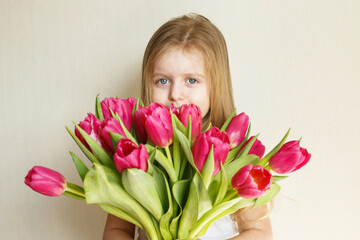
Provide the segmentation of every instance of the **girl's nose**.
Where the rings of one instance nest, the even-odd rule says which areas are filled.
[[[179,101],[184,99],[184,91],[182,87],[183,86],[180,86],[176,84],[174,84],[173,86],[172,84],[169,94],[169,100],[171,101],[175,101],[173,102]]]

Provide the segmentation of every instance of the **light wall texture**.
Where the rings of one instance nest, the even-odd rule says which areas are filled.
[[[359,239],[360,163],[359,157],[360,111],[360,0],[305,0],[299,1],[263,0],[211,1],[207,0],[153,1],[37,0],[0,0],[0,101],[1,105],[0,124],[0,239],[15,240],[25,239],[30,240],[101,239],[106,214],[98,207],[64,197],[51,198],[35,193],[23,183],[27,171],[34,165],[41,165],[60,171],[70,182],[81,183],[68,152],[72,151],[85,159],[65,129],[65,125],[73,128],[72,121],[79,122],[94,108],[94,101],[97,94],[102,98],[117,95],[124,98],[139,96],[142,56],[148,40],[156,29],[163,23],[173,17],[192,12],[197,12],[209,18],[223,32],[228,44],[236,105],[239,113],[243,111],[250,116],[253,134],[262,133],[259,137],[269,151],[282,137],[288,128],[292,129],[289,139],[298,139],[303,136],[301,143],[313,155],[308,165],[282,182],[282,193],[276,197],[271,215],[275,240],[332,239]]]

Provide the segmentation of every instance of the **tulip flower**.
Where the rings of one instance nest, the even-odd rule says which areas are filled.
[[[112,118],[106,118],[102,123],[99,129],[100,140],[102,145],[104,148],[106,150],[111,153],[114,153],[114,149],[113,144],[111,138],[111,136],[109,132],[111,132],[119,134],[125,137],[125,134],[119,122],[116,120]]]
[[[26,185],[27,185],[35,191],[47,196],[59,196],[63,194],[66,188],[66,181],[63,175],[51,169],[39,166],[34,166],[28,173],[24,181]]]
[[[150,139],[153,144],[159,147],[163,148],[170,145],[173,140],[173,132],[170,111],[167,107],[162,104],[157,103],[153,103],[149,105],[147,111],[146,116],[144,124],[146,132]]]
[[[130,131],[133,123],[132,112],[134,105],[134,100],[133,98],[125,100],[126,99],[117,98],[109,97],[111,98],[106,98],[101,102],[101,106],[104,118],[104,119],[108,118],[112,118],[112,115],[110,109],[115,113],[117,113],[127,129]]]
[[[269,163],[271,169],[276,172],[281,174],[285,174],[290,173],[297,170],[305,165],[309,161],[311,156],[305,148],[300,148],[299,141],[296,140],[285,143],[274,156],[270,158]]]
[[[204,165],[212,145],[213,145],[214,157],[214,169],[213,176],[217,174],[220,169],[220,162],[224,164],[227,156],[230,149],[230,144],[228,135],[224,132],[220,131],[217,127],[213,127],[204,133],[200,133],[199,137],[196,139],[192,148],[192,152],[195,164],[199,171],[201,171]]]
[[[260,140],[256,139],[249,151],[248,154],[253,154],[259,157],[260,160],[263,156],[265,152],[265,147],[261,142]],[[253,137],[254,136],[250,137],[244,145],[240,150],[239,152],[246,146]]]
[[[240,197],[247,198],[256,198],[264,194],[268,190],[269,190],[272,183],[272,176],[270,172],[261,166],[257,165],[253,166],[250,163],[239,170],[233,177],[231,181],[233,187],[238,193]]]
[[[240,113],[240,114],[233,117],[231,121],[226,130],[227,135],[228,134],[230,141],[231,147],[232,149],[238,146],[244,139],[248,129],[249,125],[249,117],[244,113]]]
[[[129,139],[123,138],[124,139],[120,139],[117,145],[116,152],[114,155],[114,162],[116,166],[116,167],[121,174],[124,169],[133,168],[137,168],[142,170],[145,171],[147,170],[147,166],[148,154],[145,146],[141,144],[138,146],[133,142]]]
[[[186,105],[186,104],[181,106],[178,117],[185,127],[187,127],[189,116],[191,116],[191,137],[193,141],[198,137],[201,131],[202,125],[202,117],[200,108],[197,106],[192,104]]]
[[[100,144],[99,133],[98,133],[101,122],[100,120],[95,118],[94,114],[90,113],[88,113],[88,116],[82,121],[78,124],[90,137],[98,143]],[[91,151],[91,149],[84,139],[76,127],[75,129],[75,134],[78,138],[84,145],[86,147]]]

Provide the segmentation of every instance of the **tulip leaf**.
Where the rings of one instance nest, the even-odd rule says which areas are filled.
[[[206,189],[208,188],[212,177],[212,175],[214,171],[214,154],[213,152],[214,146],[213,143],[209,152],[206,160],[204,164],[203,168],[201,172],[201,174],[204,180],[204,182]]]
[[[161,216],[159,224],[159,228],[163,238],[165,239],[163,240],[171,240],[173,239],[172,235],[170,231],[170,222],[173,215],[173,203],[171,195],[170,189],[167,183],[166,178],[163,173],[159,173],[162,175],[164,183],[165,183],[166,190],[168,203],[168,209],[166,213]]]
[[[146,232],[150,239],[158,239],[158,235],[151,216],[147,210],[126,191],[123,187],[120,174],[114,169],[94,163],[94,166],[89,171],[85,178],[84,184],[86,200],[87,204],[106,204],[120,209],[130,215],[137,221],[142,223],[143,229]]]
[[[191,115],[189,115],[188,123],[185,131],[186,133],[187,138],[191,144],[192,137],[191,139],[191,133],[192,135],[191,130],[192,130],[191,127],[192,124],[191,119]]]
[[[85,176],[87,173],[89,169],[87,167],[82,161],[82,160],[75,155],[75,154],[70,151],[69,151],[71,156],[72,156],[73,161],[78,172],[83,182],[85,177]]]
[[[177,182],[173,185],[173,192],[174,198],[178,205],[182,208],[184,208],[186,201],[186,197],[189,190],[191,180],[187,179],[188,180],[181,180]]]
[[[234,204],[234,205],[221,212],[217,215],[216,216],[211,218],[207,223],[203,225],[202,229],[199,230],[197,236],[195,237],[198,237],[204,235],[209,227],[210,227],[212,223],[221,218],[227,215],[234,213],[240,209],[252,205],[255,201],[255,199],[240,199],[238,203]],[[191,235],[192,237],[192,234]]]
[[[101,106],[101,103],[99,98],[98,96],[100,95],[97,95],[95,105],[95,116],[96,118],[101,120],[102,122],[104,119],[103,114]]]
[[[248,154],[250,150],[257,138],[259,134],[258,134],[252,138],[251,139],[242,150],[239,154],[238,157],[241,157]]]
[[[278,194],[281,189],[280,185],[276,184],[278,183],[273,183],[275,184],[272,184],[269,190],[263,195],[257,198],[255,203],[253,207],[259,206],[265,204],[271,200]]]
[[[234,109],[234,110],[226,120],[224,124],[222,126],[220,130],[221,131],[225,131],[230,123],[232,119],[236,113],[236,109]]]
[[[145,145],[145,146],[148,152],[153,151],[155,148],[155,159],[165,170],[168,174],[171,182],[174,183],[177,181],[177,175],[174,168],[168,158],[159,150],[148,144]]]
[[[205,131],[206,132],[207,131],[212,127],[212,123],[210,122],[207,127]]]
[[[109,132],[109,133],[111,137],[113,148],[116,153],[117,143],[118,143],[120,139],[125,138],[120,134],[114,133],[110,131]]]
[[[111,206],[113,205],[103,204],[99,204],[99,205],[104,211],[113,215],[117,217],[125,220],[141,228],[143,228],[141,222],[138,221],[129,214],[126,212],[117,207]]]
[[[238,155],[240,150],[246,142],[248,140],[251,128],[251,123],[249,123],[249,125],[246,137],[244,139],[238,146],[230,150],[226,159],[225,164],[225,165],[233,160],[234,160],[234,158]]]
[[[162,205],[163,209],[168,209],[169,205],[169,200],[167,194],[167,186],[168,184],[166,179],[161,171],[148,160],[148,170],[147,172],[152,175],[156,184],[155,185],[156,190],[158,194],[160,201]]]
[[[214,207],[204,214],[191,228],[191,230],[186,239],[194,239],[201,234],[198,233],[214,218],[218,215],[225,211],[235,204],[239,202],[240,202],[241,198],[237,198],[220,204]],[[180,239],[184,239],[186,238],[182,238]],[[180,228],[179,231],[180,233]]]
[[[274,175],[273,174],[272,179],[274,183],[280,181],[289,177],[290,176],[284,176]]]
[[[110,167],[114,166],[113,160],[112,159],[104,149],[94,140],[80,127],[75,123],[74,123],[76,127],[85,140],[92,150],[97,156],[100,162],[105,165]]]
[[[178,139],[176,135],[177,134],[173,134],[173,142],[172,147],[173,159],[173,163],[175,171],[179,179],[180,174],[181,162],[180,144]]]
[[[156,183],[153,177],[147,173],[139,169],[135,168],[125,169],[122,173],[122,180],[125,190],[134,198],[146,209],[159,221],[164,211],[156,189]]]
[[[206,212],[212,208],[212,204],[208,193],[205,186],[202,176],[198,173],[196,171],[193,180],[193,181],[196,185],[196,188],[198,193],[199,201],[199,207],[198,218],[199,218],[205,214]]]
[[[196,166],[194,162],[194,161],[190,145],[191,144],[185,136],[177,129],[175,129],[176,135],[178,138],[184,152],[189,162],[194,169],[199,173],[199,171]]]
[[[115,113],[117,114],[113,115],[114,119],[118,121],[119,122],[126,137],[127,138],[134,142],[134,143],[138,145],[138,142],[137,141],[133,136],[128,130],[119,116],[117,112]],[[112,114],[114,114],[112,110],[109,108]]]
[[[100,162],[87,147],[86,148],[83,144],[73,132],[66,126],[65,125],[66,129],[71,136],[82,151],[92,163],[100,163]]]
[[[226,193],[228,184],[227,175],[225,170],[222,164],[220,164],[221,168],[220,172],[221,174],[221,178],[219,186],[220,187],[216,189],[218,190],[217,193],[216,198],[213,204],[215,206],[219,204],[223,199]]]
[[[198,218],[199,204],[199,198],[197,189],[195,181],[191,181],[190,186],[189,195],[186,202],[180,221],[178,230],[178,234],[177,238],[180,239],[188,239],[188,236],[190,231],[196,223]]]
[[[173,129],[175,125],[176,125],[178,130],[179,129],[184,135],[186,133],[186,129],[185,127],[175,114],[172,113],[172,111],[170,111],[171,114]],[[175,124],[174,126],[174,122]]]
[[[290,132],[290,127],[287,132],[280,142],[265,156],[262,159],[259,164],[260,165],[264,167],[267,164],[271,157],[275,155],[278,150],[279,152],[279,150],[285,142]]]

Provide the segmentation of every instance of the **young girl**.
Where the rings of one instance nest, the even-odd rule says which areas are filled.
[[[184,16],[173,19],[163,25],[154,33],[147,46],[143,61],[142,86],[142,99],[145,105],[155,102],[159,102],[169,106],[173,103],[177,108],[183,104],[194,104],[200,107],[203,119],[203,126],[207,127],[209,122],[220,128],[224,122],[234,109],[234,104],[226,43],[222,34],[209,20],[202,16],[195,14]],[[267,207],[267,205],[258,207],[241,209],[237,212],[215,222],[201,239],[257,239],[272,239],[272,232]],[[130,240],[135,238],[144,239],[139,237],[134,225],[109,214],[103,236],[103,240]],[[238,224],[234,226],[232,219]]]

